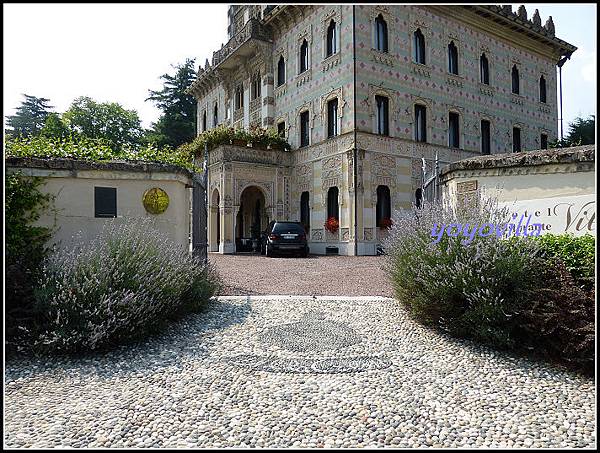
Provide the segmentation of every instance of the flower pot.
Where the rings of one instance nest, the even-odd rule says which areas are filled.
[[[247,146],[248,142],[244,140],[238,139],[234,139],[230,140],[230,143],[235,146],[240,146],[244,147]]]

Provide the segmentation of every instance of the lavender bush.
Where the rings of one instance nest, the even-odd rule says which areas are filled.
[[[438,243],[433,243],[432,230],[433,224],[444,225],[456,224],[481,225],[485,223],[506,224],[510,219],[508,208],[500,209],[495,198],[481,194],[470,202],[460,204],[456,207],[441,203],[427,204],[421,209],[415,208],[395,215],[394,224],[383,247],[387,256],[386,268],[392,280],[398,299],[404,303],[417,318],[430,325],[434,325],[456,336],[468,337],[506,347],[512,346],[516,339],[514,333],[514,316],[522,307],[528,291],[537,279],[539,247],[536,242],[525,238],[502,239],[493,234],[487,237],[474,236],[471,242],[466,243],[464,236],[450,237],[445,234]]]
[[[528,350],[589,372],[594,363],[594,295],[578,285],[560,257],[551,255],[545,241],[530,237],[513,237],[506,239],[493,235],[482,237],[475,235],[469,242],[462,236],[450,237],[445,233],[437,243],[432,236],[432,225],[481,225],[488,223],[503,225],[513,220],[507,207],[500,209],[494,195],[479,193],[470,200],[455,207],[443,203],[427,204],[421,209],[414,207],[407,211],[395,213],[393,226],[384,244],[386,258],[385,267],[392,281],[397,297],[418,320],[456,336],[469,338],[504,348]],[[573,255],[589,256],[587,250],[571,251]],[[570,241],[569,245],[576,242],[586,246],[588,241]]]
[[[168,319],[201,309],[220,288],[219,279],[213,268],[190,256],[188,252],[172,243],[166,235],[155,228],[150,219],[122,224],[108,220],[99,236],[87,243],[80,241],[72,248],[59,250],[46,261],[40,284],[36,291],[36,298],[41,312],[45,313],[44,330],[39,334],[35,348],[44,351],[59,351],[92,350],[143,337],[156,330]]]

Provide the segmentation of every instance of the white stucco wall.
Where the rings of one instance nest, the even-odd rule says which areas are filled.
[[[37,223],[41,226],[54,227],[52,242],[60,246],[68,246],[79,233],[84,240],[90,240],[98,234],[105,223],[114,219],[95,218],[94,203],[94,187],[107,187],[116,188],[117,198],[117,222],[135,221],[136,219],[151,217],[156,221],[157,228],[165,233],[176,243],[189,250],[190,246],[190,224],[191,182],[186,175],[172,173],[115,171],[111,170],[63,170],[7,167],[8,172],[19,170],[26,175],[41,176],[47,179],[39,189],[44,193],[54,194],[53,209],[43,214]],[[148,213],[143,206],[143,196],[145,191],[156,187],[163,189],[169,195],[169,205],[164,213],[156,215]]]

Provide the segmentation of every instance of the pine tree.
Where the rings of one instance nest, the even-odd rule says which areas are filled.
[[[50,110],[55,107],[48,105],[49,99],[45,98],[39,98],[31,95],[23,94],[25,100],[16,110],[16,115],[7,116],[7,125],[12,128],[9,133],[16,136],[31,136],[36,135],[41,131],[50,112]]]
[[[147,132],[146,141],[151,141],[160,146],[169,145],[175,147],[193,140],[195,133],[195,126],[196,102],[193,97],[185,94],[185,89],[191,85],[196,76],[196,72],[194,67],[195,59],[186,59],[185,63],[173,66],[175,74],[163,74],[160,78],[163,82],[163,88],[158,91],[149,90],[150,96],[145,100],[153,101],[163,113],[157,122],[152,124],[151,130]]]

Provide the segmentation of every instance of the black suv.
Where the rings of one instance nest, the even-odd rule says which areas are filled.
[[[265,254],[272,257],[275,253],[286,252],[294,252],[303,257],[308,256],[309,250],[307,242],[306,233],[304,227],[301,222],[279,221],[271,221],[261,236],[261,254]]]

